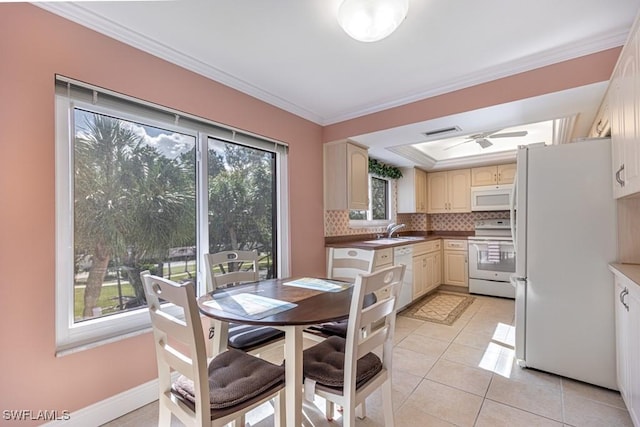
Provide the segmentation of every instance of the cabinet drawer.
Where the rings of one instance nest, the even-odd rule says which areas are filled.
[[[375,251],[374,262],[374,270],[380,269],[380,266],[393,263],[393,248],[386,248],[384,249],[379,249]]]
[[[445,239],[444,242],[444,250],[461,250],[466,251],[467,249],[467,241],[465,240],[459,240]]]
[[[413,255],[421,254],[440,250],[442,246],[442,242],[440,238],[436,240],[433,240],[414,244],[413,249]]]

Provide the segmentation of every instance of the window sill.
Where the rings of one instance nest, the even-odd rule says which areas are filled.
[[[355,229],[364,228],[385,227],[393,221],[387,220],[349,220],[349,228]]]

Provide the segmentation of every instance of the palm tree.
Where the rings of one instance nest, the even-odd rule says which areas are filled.
[[[209,228],[210,252],[241,249],[271,252],[272,238],[274,232],[273,219],[273,196],[274,192],[273,175],[273,158],[272,154],[230,143],[224,143],[224,155],[216,154],[214,150],[209,150],[209,179],[208,183],[209,199]]]
[[[92,262],[85,287],[83,317],[91,317],[97,304],[110,260],[117,256],[131,269],[129,276],[139,303],[143,303],[144,299],[138,275],[140,260],[153,258],[160,259],[173,243],[193,242],[195,234],[195,181],[193,173],[180,159],[170,159],[148,145],[144,136],[129,122],[99,114],[91,114],[76,110],[76,121],[84,117],[84,128],[77,128],[74,148],[75,158],[74,170],[75,174],[75,251],[91,255]]]

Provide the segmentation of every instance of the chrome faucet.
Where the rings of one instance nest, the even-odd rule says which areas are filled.
[[[395,232],[396,232],[400,229],[405,227],[405,224],[401,224],[391,223],[387,226],[387,230],[388,238],[391,238]]]

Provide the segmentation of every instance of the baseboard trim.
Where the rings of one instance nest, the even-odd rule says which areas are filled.
[[[68,420],[54,421],[43,425],[47,427],[56,427],[60,426],[69,427],[83,427],[91,425],[100,425],[111,421],[117,418],[152,402],[158,399],[158,380],[155,379],[91,405],[71,413]]]

